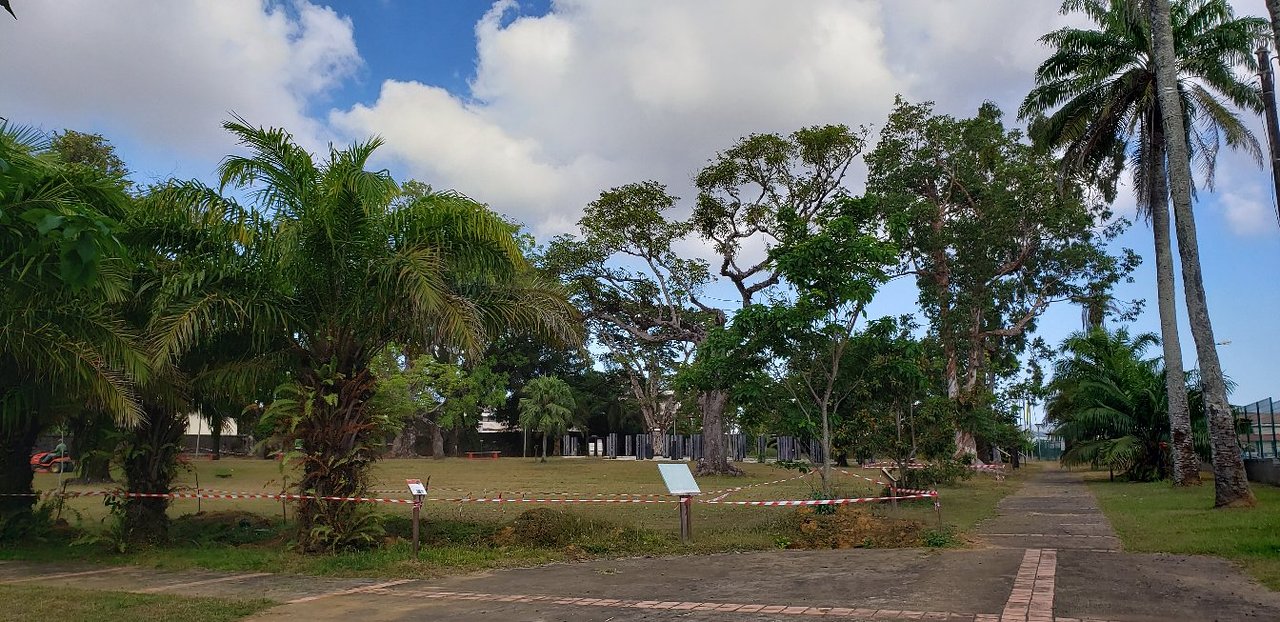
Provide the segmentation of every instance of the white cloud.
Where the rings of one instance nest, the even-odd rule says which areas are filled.
[[[0,85],[0,113],[18,122],[36,120],[49,131],[67,127],[101,132],[118,141],[135,145],[144,160],[198,162],[195,174],[206,174],[217,158],[231,150],[231,139],[219,126],[234,111],[256,124],[286,126],[308,144],[323,145],[323,127],[307,115],[307,106],[361,66],[349,20],[328,9],[301,0],[285,4],[255,0],[197,0],[178,2],[159,0],[64,0],[22,3],[19,22],[5,24],[0,46]]]
[[[1271,205],[1250,194],[1228,191],[1220,194],[1219,199],[1225,211],[1225,217],[1230,228],[1235,234],[1250,236],[1274,234],[1276,216]]]
[[[456,187],[530,224],[542,234],[570,230],[584,204],[605,188],[650,178],[669,183],[673,193],[691,199],[691,176],[717,151],[752,131],[789,131],[812,123],[863,123],[882,119],[896,92],[909,90],[910,84],[893,74],[886,61],[879,2],[816,1],[799,5],[770,2],[595,2],[560,0],[545,16],[519,16],[512,2],[498,2],[476,26],[478,62],[470,93],[460,96],[420,84],[386,81],[377,102],[331,113],[331,125],[352,137],[375,132],[387,137],[386,153],[401,162],[410,175],[438,185]]]

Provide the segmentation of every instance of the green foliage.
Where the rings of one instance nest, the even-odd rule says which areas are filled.
[[[975,473],[963,461],[944,459],[932,462],[923,468],[909,468],[899,475],[898,488],[921,490],[935,489],[939,486],[954,486],[957,482],[969,479]]]
[[[960,420],[990,412],[977,406],[984,387],[991,391],[989,375],[1014,371],[1038,318],[1051,304],[1105,291],[1130,273],[1139,259],[1126,248],[1119,257],[1108,254],[1106,246],[1125,223],[1113,221],[1105,206],[1090,202],[1080,185],[1060,180],[1053,157],[1027,144],[1019,131],[1005,128],[999,110],[989,103],[967,120],[934,113],[930,104],[911,104],[899,99],[874,151],[868,157],[868,193],[877,196],[895,242],[902,251],[899,271],[916,276],[920,306],[941,348],[941,375],[949,396],[961,406]],[[961,431],[976,432],[971,424]]]
[[[53,134],[49,147],[67,164],[89,167],[119,180],[128,186],[127,178],[129,172],[124,162],[118,157],[113,146],[103,135],[94,133],[84,133],[69,129]]]
[[[122,422],[137,421],[142,414],[131,384],[146,379],[149,371],[137,335],[123,323],[118,305],[128,296],[129,264],[119,237],[119,222],[130,204],[120,181],[91,168],[67,165],[41,133],[0,122],[0,327],[0,453],[0,493],[29,493],[32,474],[26,459],[40,429],[88,406]],[[0,497],[0,514],[29,512],[34,499],[28,497]]]
[[[1047,405],[1046,421],[1055,425],[1054,434],[1066,441],[1066,450],[1061,458],[1065,465],[1083,465],[1114,470],[1126,478],[1140,482],[1166,478],[1170,473],[1169,432],[1165,383],[1159,360],[1143,358],[1147,349],[1160,343],[1154,334],[1144,334],[1132,337],[1124,330],[1109,332],[1096,330],[1089,333],[1076,333],[1064,340],[1049,387],[1052,394]],[[1202,407],[1192,410],[1192,422],[1197,438],[1197,451],[1207,459],[1208,447],[1206,424]],[[1189,404],[1202,403],[1194,387],[1189,387]]]
[[[506,376],[493,371],[487,359],[470,368],[456,362],[441,362],[426,354],[410,360],[400,347],[391,345],[371,363],[377,378],[377,388],[368,406],[389,421],[388,427],[398,429],[424,419],[446,429],[476,426],[482,410],[496,408],[506,401]]]
[[[546,461],[548,437],[561,434],[576,422],[575,402],[571,389],[564,381],[554,377],[540,377],[530,381],[524,388],[525,397],[520,400],[520,425],[525,429],[542,433],[542,461]]]
[[[478,354],[493,336],[507,330],[541,333],[571,344],[579,340],[574,313],[558,287],[530,269],[514,236],[515,229],[484,206],[457,193],[434,191],[419,183],[402,192],[386,171],[367,170],[370,157],[381,144],[379,138],[328,151],[327,158],[314,158],[284,130],[253,127],[239,119],[224,125],[250,153],[226,157],[220,168],[220,187],[250,190],[267,227],[254,248],[272,269],[264,279],[266,301],[278,310],[267,327],[275,338],[268,350],[288,359],[290,378],[264,416],[264,425],[276,431],[283,444],[303,441],[301,491],[322,496],[359,496],[367,487],[367,467],[375,458],[374,447],[392,426],[391,419],[370,406],[376,383],[371,367],[373,357],[393,342]],[[299,508],[302,544],[308,550],[324,550],[371,541],[369,522],[349,504],[303,500]]]
[[[1164,146],[1158,142],[1164,126],[1158,110],[1150,18],[1145,4],[1139,0],[1104,2],[1096,0],[1068,0],[1061,5],[1063,14],[1081,14],[1091,22],[1090,28],[1065,27],[1043,36],[1041,42],[1055,51],[1036,71],[1036,86],[1027,96],[1019,111],[1020,118],[1032,120],[1031,137],[1048,148],[1062,151],[1062,165],[1067,173],[1098,186],[1109,201],[1114,199],[1118,177],[1125,166],[1132,167],[1136,200],[1143,212],[1149,211],[1153,184],[1163,183]],[[1176,0],[1170,4],[1175,50],[1178,59],[1179,89],[1184,109],[1192,155],[1205,175],[1204,183],[1211,188],[1217,153],[1223,142],[1260,160],[1261,148],[1243,118],[1231,106],[1258,113],[1262,110],[1262,95],[1252,79],[1258,70],[1253,50],[1268,41],[1269,23],[1258,17],[1236,17],[1229,2],[1222,0]]]
[[[927,529],[922,534],[922,541],[925,546],[933,548],[949,548],[961,545],[962,541],[958,536],[954,527],[948,525],[939,528]]]

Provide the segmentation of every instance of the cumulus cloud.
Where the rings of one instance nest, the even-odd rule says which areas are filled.
[[[387,150],[412,176],[463,190],[528,223],[544,234],[570,230],[582,206],[603,188],[648,178],[671,184],[674,193],[689,199],[692,175],[716,152],[751,131],[788,131],[813,123],[864,123],[884,118],[895,92],[908,92],[911,85],[891,70],[885,56],[880,3],[824,1],[795,4],[768,2],[594,2],[561,0],[546,15],[521,15],[513,2],[498,2],[477,25],[477,66],[469,94],[451,94],[430,85],[385,81],[377,102],[331,113],[331,125],[352,137],[375,132],[387,138]]]
[[[234,111],[256,124],[286,126],[308,144],[323,145],[325,128],[308,115],[308,106],[361,66],[349,20],[330,9],[301,0],[284,4],[259,0],[197,0],[177,2],[158,0],[23,2],[20,21],[6,27],[3,36],[4,63],[0,64],[0,113],[16,121],[36,119],[50,131],[66,127],[100,132],[143,152],[143,159],[197,161],[205,167],[193,173],[204,175],[232,143],[219,124]]]
[[[1231,230],[1238,235],[1252,236],[1263,235],[1273,235],[1276,229],[1275,221],[1276,217],[1273,206],[1270,202],[1270,197],[1262,198],[1253,193],[1241,193],[1228,191],[1221,194],[1219,198],[1225,213],[1226,220]]]
[[[907,0],[891,3],[837,0],[785,3],[763,0],[590,2],[585,0],[557,0],[545,15],[522,15],[515,0],[499,0],[476,26],[477,62],[469,93],[450,93],[428,85],[388,80],[377,101],[330,113],[332,127],[351,137],[377,132],[387,138],[386,152],[410,175],[466,191],[527,222],[544,234],[570,230],[583,204],[604,188],[650,178],[668,183],[675,194],[690,198],[692,175],[717,152],[750,132],[787,131],[817,123],[876,124],[883,121],[897,92],[913,100],[938,99],[941,111],[970,115],[984,100],[995,99],[1012,116],[1044,54],[1037,38],[1064,23],[1054,4],[1008,0],[968,3]],[[862,170],[856,167],[850,175],[853,188],[860,186]]]

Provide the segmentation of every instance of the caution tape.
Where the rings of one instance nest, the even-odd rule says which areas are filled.
[[[465,497],[467,498],[428,498],[427,501],[463,503],[545,503],[549,504],[564,503],[604,503],[635,504],[657,504],[678,503],[678,501],[670,499],[607,498],[533,498],[511,497],[477,498]]]
[[[670,497],[670,493],[584,493],[549,491],[512,491],[487,488],[480,491],[486,493],[495,493],[525,496],[577,496],[595,498],[659,498]],[[476,492],[476,489],[434,487],[430,488],[435,491],[443,491],[469,493]],[[408,494],[407,491],[380,489],[368,491],[377,494]]]
[[[720,495],[712,499],[717,502],[732,493],[751,488],[783,483],[804,478],[817,473],[815,470],[794,477],[767,482],[752,484],[704,493],[708,496]]]
[[[914,494],[893,496],[810,500],[780,500],[758,501],[734,501],[712,500],[700,501],[700,503],[708,504],[754,506],[802,506],[843,505],[882,502],[887,501],[937,498],[937,494],[934,490],[923,494]]]

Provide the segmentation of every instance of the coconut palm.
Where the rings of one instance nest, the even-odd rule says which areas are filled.
[[[123,422],[137,421],[142,413],[131,389],[131,381],[145,378],[147,371],[138,341],[115,309],[128,295],[128,272],[116,234],[117,220],[130,202],[119,180],[88,167],[68,167],[51,151],[47,139],[39,133],[0,122],[0,453],[0,494],[30,494],[32,478],[28,453],[41,429],[61,414],[70,414],[86,407],[98,409]],[[0,496],[0,513],[25,513],[33,505],[34,497]]]
[[[273,281],[263,294],[276,297],[280,311],[278,331],[289,359],[290,382],[281,386],[263,418],[276,427],[288,447],[299,441],[303,474],[299,486],[307,495],[357,497],[367,489],[368,469],[391,422],[380,419],[368,405],[375,383],[370,360],[392,342],[476,352],[500,330],[542,331],[574,342],[577,332],[573,311],[557,287],[534,276],[513,236],[514,228],[482,205],[454,192],[424,192],[405,201],[388,172],[368,170],[369,158],[383,141],[375,138],[315,158],[282,129],[257,128],[239,119],[224,125],[250,153],[226,157],[220,168],[220,186],[251,191],[258,211],[269,221],[261,252],[273,269]],[[309,499],[301,501],[298,514],[304,547],[311,550],[358,544],[373,535],[359,532],[363,520],[352,504]]]
[[[1204,395],[1213,450],[1213,465],[1215,489],[1215,507],[1256,505],[1256,500],[1248,485],[1238,441],[1234,412],[1227,400],[1227,388],[1216,350],[1217,346],[1209,314],[1200,263],[1196,226],[1192,208],[1193,188],[1190,132],[1185,131],[1197,119],[1194,114],[1186,114],[1180,103],[1178,87],[1179,46],[1172,23],[1183,12],[1180,6],[1175,12],[1167,0],[1151,0],[1150,9],[1157,88],[1161,119],[1167,129],[1165,144],[1168,156],[1169,180],[1189,321],[1200,365],[1201,385]],[[1250,55],[1245,53],[1242,62],[1248,62]],[[1223,6],[1222,11],[1229,14],[1230,8]]]
[[[1094,28],[1063,28],[1041,38],[1054,52],[1036,71],[1036,86],[1025,99],[1019,116],[1034,119],[1032,135],[1038,142],[1063,152],[1064,172],[1096,181],[1112,199],[1120,171],[1129,167],[1140,213],[1151,221],[1154,237],[1159,310],[1173,441],[1176,484],[1199,483],[1198,460],[1194,454],[1177,322],[1173,260],[1170,237],[1165,145],[1166,131],[1158,99],[1150,22],[1145,10],[1147,0],[1069,0],[1061,5],[1064,13],[1079,12],[1094,22]],[[1177,63],[1177,101],[1189,120],[1187,135],[1207,185],[1212,185],[1216,156],[1222,143],[1260,159],[1260,146],[1232,106],[1257,112],[1262,106],[1259,92],[1234,71],[1239,67],[1254,68],[1253,48],[1264,31],[1265,21],[1254,18],[1236,18],[1225,0],[1176,0],[1173,15]]]
[[[526,396],[520,400],[520,412],[519,421],[522,428],[540,432],[542,436],[542,449],[541,462],[546,462],[549,437],[561,434],[574,424],[576,416],[576,404],[572,390],[563,380],[553,376],[544,376],[528,381],[523,390]]]

